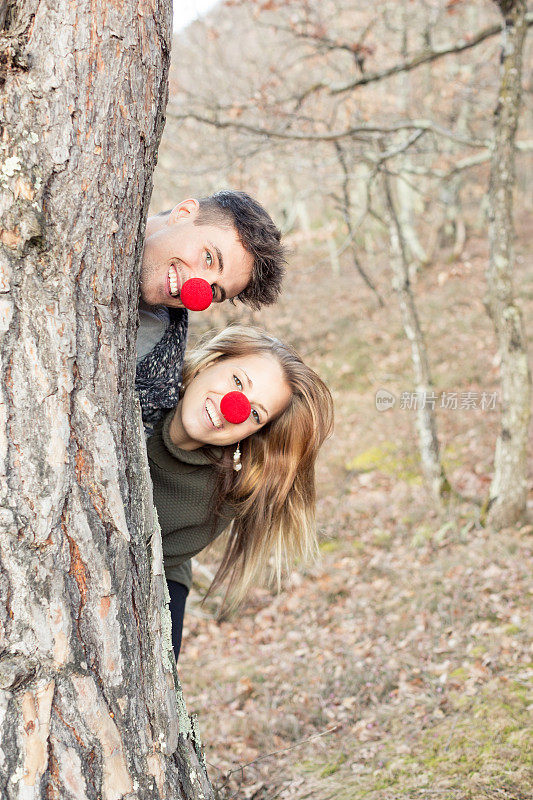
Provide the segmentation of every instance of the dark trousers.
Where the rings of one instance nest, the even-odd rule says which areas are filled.
[[[178,659],[181,645],[183,624],[184,614],[186,601],[189,590],[185,585],[171,580],[167,580],[167,584],[170,596],[170,609],[172,624],[172,644],[176,660]]]

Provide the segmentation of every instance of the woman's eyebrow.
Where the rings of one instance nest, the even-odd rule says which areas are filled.
[[[246,371],[241,366],[241,369],[248,381],[250,389],[253,389],[253,383]],[[263,405],[259,403],[255,403],[255,405],[262,409],[266,416],[270,416],[269,415],[267,411]]]
[[[246,371],[241,367],[242,372],[243,372],[246,377],[247,378],[250,389],[253,389],[253,383]]]

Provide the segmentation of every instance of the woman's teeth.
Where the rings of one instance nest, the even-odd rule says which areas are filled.
[[[177,271],[175,266],[171,265],[168,272],[169,284],[170,288],[170,292],[173,297],[178,297],[178,290],[179,284]]]
[[[205,407],[208,415],[215,428],[223,428],[223,422],[221,418],[216,410],[214,403],[209,399],[207,399]]]

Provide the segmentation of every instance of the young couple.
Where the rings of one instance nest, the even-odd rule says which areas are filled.
[[[185,604],[192,578],[190,560],[231,524],[231,532],[213,586],[227,579],[229,597],[237,603],[265,568],[270,567],[279,580],[282,568],[296,558],[314,556],[317,548],[314,514],[315,486],[314,467],[318,451],[332,427],[332,399],[327,387],[290,347],[261,330],[234,324],[186,352],[187,314],[180,297],[183,284],[190,278],[204,278],[210,285],[214,303],[236,298],[256,309],[274,302],[279,294],[285,261],[279,231],[263,208],[245,193],[226,191],[201,200],[187,199],[168,213],[148,218],[141,276],[141,297],[136,384],[143,413],[155,503],[162,532],[164,566],[171,600],[172,638],[176,659],[179,653]]]

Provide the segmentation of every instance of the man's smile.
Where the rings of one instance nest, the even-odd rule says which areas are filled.
[[[180,276],[176,267],[174,264],[171,264],[168,271],[168,284],[169,292],[171,296],[176,298],[179,296],[179,292],[181,288],[181,281]]]

